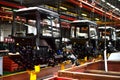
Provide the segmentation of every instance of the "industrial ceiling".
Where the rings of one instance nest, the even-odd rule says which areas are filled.
[[[75,18],[79,19],[83,19],[98,20],[102,21],[104,20],[104,16],[108,17],[107,18],[108,23],[109,22],[111,21],[115,21],[120,22],[120,0],[53,0],[55,1],[51,0],[0,0],[3,1],[10,2],[23,7],[23,6],[27,7],[36,6],[41,6],[45,5],[49,6],[50,10],[52,8],[50,7],[55,8],[59,8],[60,13],[71,17],[71,15],[75,15],[76,16],[72,16],[71,20],[74,20]],[[111,17],[112,15],[112,19]],[[106,14],[108,15],[105,15]]]

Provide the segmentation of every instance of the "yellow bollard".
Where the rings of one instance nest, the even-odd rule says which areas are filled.
[[[65,68],[65,67],[64,63],[61,63],[61,70],[64,70]]]
[[[101,60],[102,59],[102,55],[100,55],[102,54],[98,55],[97,60]]]
[[[30,80],[37,80],[37,76],[35,72],[33,71],[31,71],[30,74]]]
[[[81,60],[80,64],[82,64],[80,65],[84,64],[84,60]]]
[[[34,68],[36,73],[40,72],[40,65],[35,65]]]
[[[98,58],[102,58],[101,54],[100,56],[99,54]]]
[[[87,61],[87,57],[88,56],[84,57],[84,61]]]
[[[34,70],[29,72],[30,74],[30,80],[37,80],[37,73],[40,72],[40,65],[35,65],[34,68]]]
[[[78,60],[81,65],[85,63],[85,60],[84,59],[80,59]]]

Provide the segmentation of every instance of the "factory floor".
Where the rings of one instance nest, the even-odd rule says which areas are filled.
[[[49,77],[56,75],[58,70],[61,70],[61,66],[59,65],[58,65],[54,67],[50,67],[42,68],[40,72],[38,73],[37,74],[37,80],[42,80]],[[29,75],[28,71],[23,71],[21,72],[15,73],[3,76],[0,77],[0,80],[30,80],[30,73]],[[71,67],[71,64],[67,64],[66,66],[65,64],[65,69]]]

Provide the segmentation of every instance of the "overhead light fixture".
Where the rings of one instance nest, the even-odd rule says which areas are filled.
[[[96,22],[97,21],[101,20],[99,18],[95,18]]]
[[[102,0],[102,2],[105,2],[105,0]]]
[[[106,4],[110,6],[111,6],[111,4],[107,2]]]
[[[60,6],[60,9],[67,10],[67,8],[62,6]]]
[[[118,7],[117,9],[116,7],[115,10],[119,11]]]
[[[112,8],[115,8],[115,6],[111,5]]]
[[[112,8],[116,8],[116,7],[107,2],[106,4]]]
[[[86,17],[87,15],[88,14],[82,13],[81,15]]]

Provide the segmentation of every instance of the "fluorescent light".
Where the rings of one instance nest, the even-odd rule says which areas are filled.
[[[88,14],[82,13],[81,15],[86,17],[87,15]]]
[[[101,20],[99,18],[95,18],[96,22],[97,21]]]
[[[115,10],[119,11],[118,7],[117,9],[116,7]]]
[[[106,4],[110,6],[112,8],[116,8],[116,7],[107,2]]]
[[[68,9],[62,6],[60,6],[60,9],[66,10]]]
[[[111,4],[107,2],[106,4],[110,6],[111,6]]]
[[[111,5],[112,8],[115,8],[115,6]]]
[[[105,2],[105,0],[102,0],[102,2]]]

